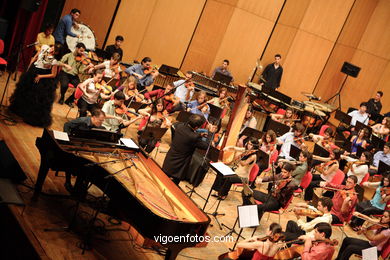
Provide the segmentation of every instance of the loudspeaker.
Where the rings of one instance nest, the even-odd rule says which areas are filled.
[[[25,180],[27,178],[25,174],[22,170],[19,164],[11,152],[6,144],[3,140],[0,140],[0,178],[8,178],[16,182],[20,182]]]
[[[345,61],[340,71],[348,75],[356,78],[358,75],[361,69],[361,68],[354,65],[350,63],[346,62]]]
[[[21,3],[20,7],[30,12],[34,12],[37,11],[41,3],[41,0],[22,0]]]

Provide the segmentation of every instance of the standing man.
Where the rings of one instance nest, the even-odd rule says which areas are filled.
[[[134,76],[138,78],[137,89],[140,91],[146,89],[144,88],[153,84],[154,80],[159,74],[158,70],[152,69],[151,61],[152,63],[152,61],[150,57],[144,57],[141,62],[141,64],[136,64],[126,69],[125,72],[130,75]]]
[[[72,9],[70,13],[61,18],[53,35],[54,35],[55,41],[60,43],[64,46],[66,46],[66,36],[76,37],[80,37],[80,35],[77,35],[71,32],[71,29],[73,25],[77,25],[77,21],[81,13],[81,11],[77,9]]]
[[[283,72],[283,68],[280,64],[281,59],[281,55],[276,53],[275,58],[275,62],[271,64],[267,65],[263,72],[260,80],[260,84],[271,88],[275,90],[278,90],[282,76]]]
[[[369,99],[367,102],[367,113],[373,116],[376,116],[380,114],[382,107],[381,101],[380,101],[383,96],[383,92],[378,90],[374,98]]]
[[[180,181],[184,179],[186,174],[189,169],[190,163],[194,152],[196,148],[206,150],[208,147],[208,142],[202,141],[202,135],[195,131],[202,126],[206,121],[204,117],[200,115],[194,114],[189,117],[189,122],[185,123],[181,122],[175,124],[175,129],[171,146],[164,161],[162,169],[171,178],[174,183],[178,185]],[[209,124],[207,129],[212,133],[216,131],[216,127]],[[212,136],[208,136],[209,138]]]
[[[114,53],[118,53],[120,56],[119,62],[120,60],[121,62],[123,55],[123,51],[121,47],[122,42],[123,44],[124,38],[124,37],[120,35],[117,35],[115,39],[115,44],[111,45],[108,45],[105,50],[109,55],[112,58]]]
[[[214,77],[216,73],[217,72],[218,72],[227,76],[228,76],[232,77],[232,83],[233,81],[233,77],[230,71],[228,69],[229,64],[230,64],[229,60],[225,59],[224,58],[222,65],[223,66],[216,67],[213,72],[211,78],[215,78]]]

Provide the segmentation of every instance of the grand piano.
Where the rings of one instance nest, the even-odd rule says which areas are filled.
[[[70,141],[60,141],[54,138],[53,130],[44,129],[42,137],[37,137],[36,144],[41,155],[41,162],[35,188],[35,196],[39,196],[49,170],[58,171],[64,171],[76,176],[75,190],[83,191],[84,187],[91,183],[103,191],[109,199],[107,211],[111,215],[130,224],[143,238],[155,241],[155,237],[162,236],[204,236],[211,219],[167,177],[158,165],[154,161],[141,151],[127,148],[126,146],[114,143],[76,138],[70,138]],[[195,246],[197,242],[180,242],[182,243],[169,242],[163,245],[168,250],[165,259],[175,259],[180,250],[189,247]]]

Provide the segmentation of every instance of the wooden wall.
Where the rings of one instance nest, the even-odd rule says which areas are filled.
[[[253,73],[258,58],[263,68],[272,61],[275,53],[281,53],[284,70],[280,91],[299,100],[305,99],[299,92],[313,92],[325,99],[335,94],[346,76],[339,71],[344,61],[348,61],[362,68],[358,78],[348,78],[342,93],[342,102],[343,108],[354,106],[374,95],[377,89],[385,91],[383,102],[385,111],[390,111],[389,65],[390,53],[390,31],[388,27],[390,20],[390,0],[219,0],[122,0],[108,39],[109,45],[113,42],[116,35],[123,35],[125,39],[123,46],[125,55],[123,61],[139,60],[146,56],[151,56],[155,64],[166,64],[186,70],[202,71],[208,74],[225,59],[229,59],[231,63],[230,68],[237,83],[246,83]],[[63,12],[68,13],[70,9],[75,7],[82,10],[81,19],[94,29],[100,44],[107,34],[109,23],[116,4],[118,0],[84,1],[67,0]]]
[[[83,1],[75,0],[66,0],[64,7],[62,11],[62,16],[69,14],[72,9],[75,8],[80,9],[81,13],[79,20],[84,23],[90,26],[90,28],[94,31],[98,47],[101,47],[103,43],[107,33],[113,15],[117,4],[118,0],[98,0],[100,1],[92,0],[81,0]]]

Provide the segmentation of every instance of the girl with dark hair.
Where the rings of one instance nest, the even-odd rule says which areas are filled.
[[[243,135],[242,134],[245,129],[245,128],[249,127],[250,128],[256,129],[257,123],[257,121],[253,113],[253,107],[249,105],[247,111],[245,115],[244,121],[239,134],[240,134],[239,139],[237,142],[237,146],[240,147],[244,147],[245,141],[246,143],[247,136]]]
[[[348,176],[355,175],[358,179],[358,184],[360,184],[360,183],[364,177],[368,172],[369,166],[372,162],[372,154],[369,152],[367,151],[362,153],[359,160],[358,161],[350,162],[349,161],[350,166],[346,176],[346,179]]]
[[[371,227],[362,229],[362,232],[369,241],[350,237],[346,237],[343,241],[338,253],[336,260],[345,260],[349,259],[353,254],[362,255],[362,250],[375,246],[380,253],[384,247],[388,243],[390,236],[390,230],[389,226],[390,220],[390,211],[385,211],[378,224],[372,224]],[[377,220],[370,218],[370,222],[377,223]],[[374,232],[367,232],[370,230]]]
[[[282,246],[282,243],[277,243],[280,238],[282,233],[282,229],[280,225],[276,223],[272,223],[266,233],[266,235],[263,240],[259,237],[252,237],[248,239],[238,243],[237,246],[239,248],[252,249],[256,250],[253,255],[252,260],[269,260],[273,259],[276,254]]]
[[[368,144],[367,139],[369,132],[367,128],[362,128],[358,133],[357,135],[352,136],[351,141],[352,144],[351,151],[352,154],[356,154],[358,146],[359,147],[366,148],[367,144]]]
[[[366,182],[362,184],[365,187],[375,187],[376,189],[374,196],[371,200],[364,201],[357,204],[356,208],[356,212],[358,212],[367,216],[372,215],[377,215],[382,214],[386,207],[386,206],[390,201],[390,176],[388,175],[382,178],[382,181],[378,182]],[[354,216],[351,221],[350,225],[355,231],[359,230],[364,221],[364,219]]]
[[[10,103],[9,110],[19,116],[27,123],[33,126],[44,127],[48,127],[52,124],[51,112],[55,96],[57,74],[61,65],[70,70],[70,66],[62,63],[57,60],[57,48],[54,46],[42,45],[40,51],[33,57],[28,71],[22,74],[14,92],[10,99]]]

